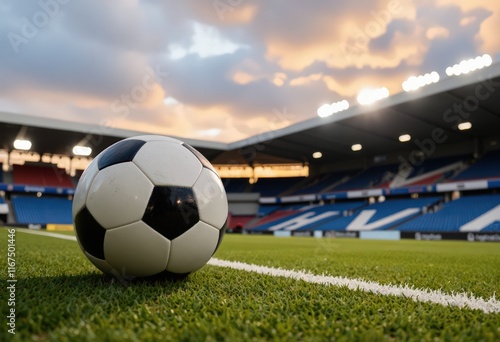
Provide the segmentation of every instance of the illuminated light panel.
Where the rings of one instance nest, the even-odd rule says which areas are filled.
[[[351,146],[352,151],[356,151],[354,152],[362,150],[362,145],[360,144],[355,144]]]
[[[357,100],[359,104],[364,105],[368,105],[373,104],[373,103],[389,96],[389,90],[385,87],[380,87],[382,88],[372,89],[365,89],[360,92],[357,97]]]
[[[32,144],[29,140],[17,139],[14,142],[14,148],[20,150],[30,150],[32,145]]]
[[[330,104],[325,104],[318,108],[317,112],[318,116],[324,118],[341,111],[345,110],[349,108],[349,103],[347,100],[343,100]]]
[[[461,130],[467,130],[472,128],[472,124],[469,122],[463,122],[458,125],[458,129]]]
[[[91,148],[86,146],[81,146],[77,145],[73,147],[73,154],[79,156],[88,156],[91,154],[92,150]]]
[[[404,134],[400,136],[399,137],[399,141],[402,142],[407,142],[411,140],[411,136],[408,134]]]
[[[408,78],[407,80],[402,83],[402,86],[403,90],[407,92],[412,91],[433,83],[437,83],[438,82],[440,78],[439,74],[435,71],[433,71],[433,72],[418,76],[418,77],[413,76]]]
[[[462,74],[467,74],[470,72],[487,67],[491,65],[493,61],[490,55],[486,54],[474,58],[466,60],[462,60],[462,61],[452,66],[446,68],[446,74],[449,76],[458,76]]]
[[[322,157],[322,153],[318,151],[316,153],[315,151],[312,155],[312,156],[314,159],[318,159]]]

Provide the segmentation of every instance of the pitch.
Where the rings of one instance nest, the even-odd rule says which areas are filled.
[[[16,240],[19,261],[17,271],[17,336],[24,340],[155,340],[278,340],[282,341],[313,340],[419,340],[450,339],[495,341],[500,339],[500,306],[494,296],[500,292],[500,251],[496,244],[482,243],[422,241],[375,241],[342,239],[282,238],[259,236],[227,235],[214,257],[220,260],[243,263],[243,269],[216,266],[210,263],[182,282],[144,281],[132,284],[119,282],[115,278],[103,276],[80,252],[75,242],[51,237],[29,235],[18,230]],[[337,277],[351,281],[360,280],[380,286],[385,290],[377,293],[351,289],[347,286],[317,284],[284,275],[262,274],[245,269],[248,264],[258,265],[258,269],[293,270],[319,276]],[[415,289],[421,298],[392,295],[383,291],[407,284]],[[482,304],[477,308],[461,307],[443,299],[450,295],[472,298],[472,303]],[[2,244],[6,243],[7,234],[0,234]],[[6,315],[7,306],[3,305],[2,315]],[[5,329],[0,338],[7,338]],[[3,257],[1,267],[7,268]],[[433,301],[425,301],[429,295]]]

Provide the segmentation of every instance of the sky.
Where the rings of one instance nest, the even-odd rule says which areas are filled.
[[[401,83],[409,77],[437,71],[444,79],[446,67],[488,52],[496,63],[500,58],[500,0],[373,0],[343,1],[225,0],[149,1],[127,0],[50,0],[28,1],[1,0],[0,7],[0,111],[101,125],[109,129],[116,128],[195,139],[232,142],[316,117],[318,106],[347,99],[353,107],[360,89],[387,87],[391,95],[402,91]]]

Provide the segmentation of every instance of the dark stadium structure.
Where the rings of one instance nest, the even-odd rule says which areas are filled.
[[[402,237],[429,238],[448,233],[474,241],[476,234],[498,234],[500,228],[500,63],[465,75],[449,77],[413,92],[399,93],[368,106],[357,106],[325,118],[318,117],[277,130],[271,131],[236,142],[224,143],[178,138],[198,149],[212,164],[225,165],[245,164],[251,166],[267,164],[298,163],[309,166],[309,177],[281,178],[264,178],[251,182],[244,178],[223,178],[230,203],[229,229],[261,234],[285,232],[295,235],[324,236],[358,235],[366,231],[399,231]],[[9,167],[0,173],[0,187],[3,195],[0,202],[2,220],[9,225],[44,227],[48,224],[71,224],[71,199],[80,174],[69,176],[65,171],[50,164],[39,162]],[[32,152],[72,156],[72,147],[82,141],[93,148],[91,158],[121,139],[148,133],[0,112],[0,148],[12,152],[14,141],[21,131],[32,143]],[[404,134],[411,134],[411,142],[399,142],[398,137]],[[465,122],[471,123],[471,129],[460,130],[458,125]],[[360,144],[363,148],[357,152],[351,149],[352,144]],[[323,156],[316,160],[312,155],[319,150]]]

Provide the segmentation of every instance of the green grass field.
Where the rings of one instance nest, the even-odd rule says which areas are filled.
[[[16,336],[9,335],[6,317],[9,313],[6,294],[1,302],[3,322],[0,340],[82,341],[140,341],[144,340],[201,341],[237,341],[260,340],[286,341],[363,340],[419,340],[500,341],[500,313],[485,313],[479,310],[419,302],[403,297],[380,295],[342,287],[313,284],[303,281],[208,265],[191,275],[184,281],[139,281],[125,284],[102,275],[82,254],[76,242],[18,232],[16,236]],[[374,281],[381,284],[409,284],[419,289],[440,290],[449,294],[462,292],[486,299],[500,293],[500,245],[493,243],[402,241],[378,241],[339,239],[291,238],[227,235],[215,256],[219,259],[242,262],[272,267]],[[0,240],[3,254],[7,254],[7,229],[0,229]],[[2,257],[2,288],[8,287],[6,258]]]

